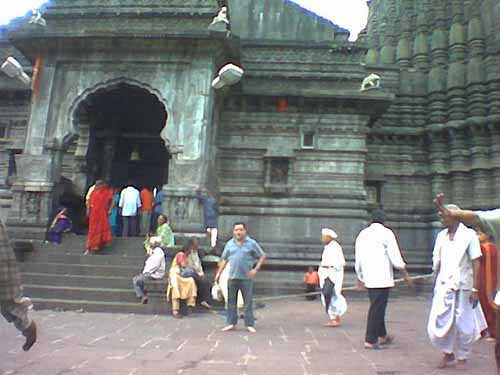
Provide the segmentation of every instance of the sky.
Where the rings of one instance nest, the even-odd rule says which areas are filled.
[[[360,30],[362,30],[366,24],[368,9],[366,4],[366,0],[290,0],[311,11],[316,13],[342,27],[350,30],[351,34],[350,40],[355,40]],[[25,15],[29,10],[38,8],[48,0],[0,0],[0,25],[7,24],[11,19]]]

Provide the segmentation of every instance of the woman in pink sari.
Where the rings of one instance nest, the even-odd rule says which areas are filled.
[[[106,184],[104,180],[97,180],[95,186],[95,188],[90,196],[88,204],[89,225],[86,255],[90,252],[98,251],[105,245],[112,241],[112,236],[111,229],[108,217],[111,207],[113,194]]]

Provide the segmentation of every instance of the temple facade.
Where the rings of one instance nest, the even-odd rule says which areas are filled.
[[[452,202],[467,208],[490,208],[500,206],[500,25],[500,3],[495,0],[371,0],[367,28],[354,43],[348,41],[349,32],[285,0],[124,0],[52,0],[42,14],[48,25],[40,26],[19,18],[0,32],[1,54],[16,56],[33,76],[32,88],[0,76],[0,215],[5,219],[14,238],[42,240],[51,211],[69,196],[76,211],[87,189],[99,176],[118,187],[131,183],[162,188],[165,194],[164,209],[179,237],[203,232],[202,213],[194,192],[199,184],[216,193],[221,209],[220,233],[228,239],[234,221],[246,221],[250,232],[279,264],[303,264],[318,259],[320,227],[334,227],[348,259],[352,260],[355,235],[367,224],[369,210],[380,205],[386,210],[389,225],[396,230],[409,263],[420,266],[429,265],[433,238],[437,225],[431,197],[443,190]],[[245,69],[240,83],[214,91],[210,85],[220,68],[229,62]],[[373,72],[381,77],[380,87],[360,92],[362,80]],[[228,22],[213,19],[226,5]]]

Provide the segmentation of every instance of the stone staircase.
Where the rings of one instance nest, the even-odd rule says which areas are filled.
[[[38,243],[33,243],[32,252],[21,252],[20,263],[25,292],[33,301],[35,309],[48,309],[79,310],[93,312],[148,313],[165,313],[170,310],[166,300],[162,298],[165,284],[155,286],[157,295],[161,293],[157,303],[142,305],[138,303],[132,288],[132,277],[141,272],[144,262],[144,251],[142,246],[143,238],[116,238],[112,245],[98,254],[83,256],[87,237],[68,234],[61,245]],[[304,266],[296,264],[284,265],[284,261],[270,256],[256,280],[255,293],[256,297],[272,297],[299,294],[304,291],[303,280]],[[355,284],[355,275],[351,272],[346,272],[344,283],[345,293],[350,298],[365,297],[365,294],[351,289]],[[216,260],[205,258],[204,265],[208,277],[212,278],[216,267]],[[430,289],[426,286],[425,291]],[[401,289],[403,293],[408,293]]]
[[[112,245],[98,254],[84,256],[86,236],[65,235],[62,245],[40,243],[34,242],[31,252],[22,252],[20,266],[25,292],[32,300],[36,309],[56,309],[106,312],[149,313],[167,311],[168,307],[166,299],[163,306],[142,305],[138,303],[132,288],[132,277],[141,272],[144,262],[144,251],[142,246],[143,238],[116,238]],[[258,274],[255,291],[256,295],[294,294],[303,292],[303,273],[284,269],[272,269],[276,260],[270,259],[266,268]],[[205,272],[212,278],[216,267],[215,260],[204,261]]]

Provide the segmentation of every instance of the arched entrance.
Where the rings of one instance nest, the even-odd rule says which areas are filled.
[[[143,88],[126,83],[119,83],[112,86],[101,89],[89,95],[78,105],[76,117],[79,135],[77,150],[82,148],[86,149],[84,156],[86,179],[86,186],[91,185],[97,178],[105,178],[111,186],[121,187],[133,182],[138,187],[160,187],[168,182],[168,162],[170,157],[160,133],[164,127],[167,119],[167,113],[163,103],[159,101],[158,97]]]

